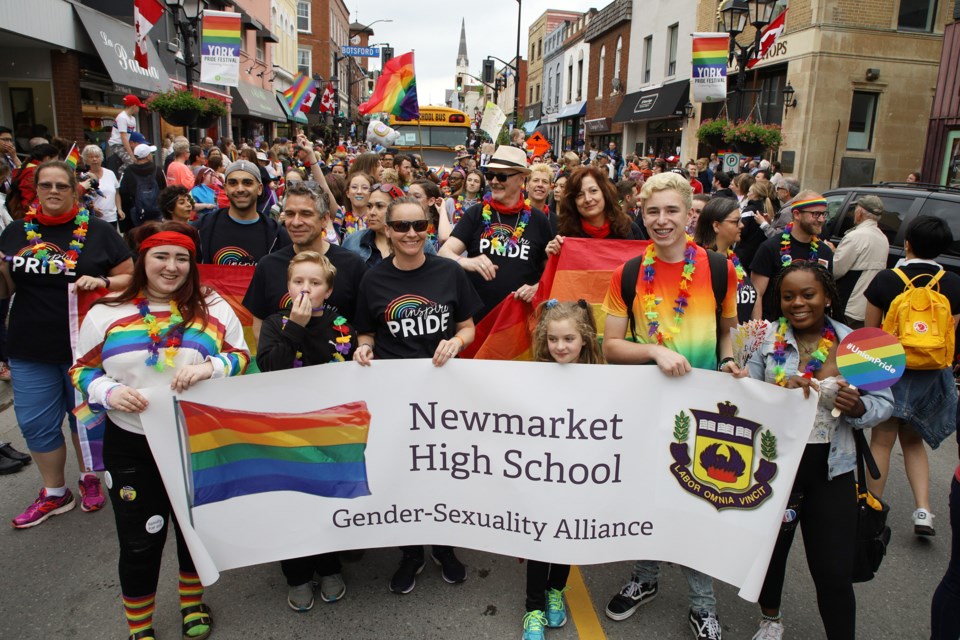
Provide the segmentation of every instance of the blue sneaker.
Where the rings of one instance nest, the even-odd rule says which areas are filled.
[[[550,589],[546,592],[547,602],[547,606],[545,614],[546,622],[546,626],[550,628],[558,628],[564,626],[567,620],[567,615],[564,597],[565,588],[562,590]]]
[[[527,612],[523,619],[523,631],[522,640],[545,640],[544,631],[544,627],[547,623],[543,611],[537,610]]]

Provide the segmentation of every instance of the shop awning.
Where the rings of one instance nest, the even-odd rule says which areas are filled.
[[[292,113],[287,104],[282,92],[278,91],[276,93],[277,100],[282,110],[286,116],[286,119],[296,123],[305,125],[309,124],[306,114],[299,110],[295,113]]]
[[[535,130],[539,124],[539,119],[534,119],[523,123],[522,127],[527,135],[532,135]]]
[[[585,116],[586,108],[586,101],[574,103],[567,106],[558,113],[558,119],[577,117]]]
[[[136,34],[133,26],[79,4],[74,4],[73,7],[87,32],[112,81],[120,92],[145,94],[169,90],[171,86],[169,75],[162,65],[160,58],[153,41],[148,39],[146,44],[149,67],[145,70],[135,62],[133,49],[136,41]]]
[[[689,90],[689,80],[684,80],[651,88],[625,96],[614,118],[614,123],[633,122],[676,117],[684,115],[684,106],[688,100]]]
[[[231,93],[234,98],[232,113],[236,116],[248,116],[278,122],[286,122],[287,118],[277,101],[275,92],[248,84],[241,81],[237,87],[231,87]]]

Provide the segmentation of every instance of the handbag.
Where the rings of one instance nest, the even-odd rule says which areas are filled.
[[[871,581],[879,568],[886,553],[891,537],[891,528],[886,524],[889,511],[889,506],[867,490],[865,464],[874,479],[879,479],[880,473],[862,430],[854,430],[857,455],[857,470],[858,474],[857,495],[858,522],[856,548],[852,578],[854,583]]]

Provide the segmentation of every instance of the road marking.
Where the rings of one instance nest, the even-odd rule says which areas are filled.
[[[568,579],[569,590],[566,594],[570,612],[573,618],[580,640],[607,640],[594,607],[593,603],[578,566],[572,566]]]

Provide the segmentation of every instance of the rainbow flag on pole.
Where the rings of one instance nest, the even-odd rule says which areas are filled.
[[[416,80],[414,66],[414,52],[410,52],[393,58],[385,64],[377,83],[374,91],[367,102],[359,105],[358,110],[361,115],[384,112],[390,113],[400,120],[419,120],[420,114],[416,90]]]
[[[317,85],[316,81],[302,72],[299,72],[294,80],[292,86],[283,91],[284,98],[291,112],[295,114],[301,110],[301,107],[311,91],[315,89]]]
[[[201,82],[205,82],[227,86],[237,86],[239,81],[239,68],[241,44],[241,14],[237,12],[229,12],[204,10],[202,22],[201,41]]]
[[[293,491],[334,498],[352,498],[370,495],[365,464],[365,450],[371,417],[365,402],[359,401],[301,414],[251,412],[220,408],[186,401],[176,401],[180,432],[185,435],[190,470],[186,477],[191,506],[209,504],[241,496],[274,491]]]
[[[80,155],[79,150],[75,142],[65,158],[65,162],[71,166],[72,168],[76,169],[79,164],[80,160]]]
[[[692,100],[696,102],[716,102],[725,100],[727,93],[726,75],[729,50],[729,33],[694,33],[692,44],[692,74],[691,78]]]

